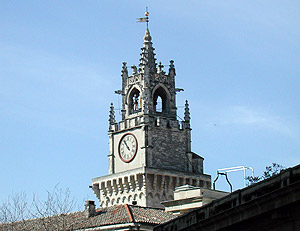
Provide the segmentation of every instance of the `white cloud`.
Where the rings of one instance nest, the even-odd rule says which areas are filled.
[[[219,124],[227,126],[234,125],[251,127],[259,129],[268,130],[272,132],[281,134],[289,136],[298,139],[299,136],[297,127],[299,127],[297,123],[293,124],[284,117],[275,115],[273,115],[265,110],[260,110],[255,108],[251,108],[246,106],[230,106],[222,111],[218,117]]]

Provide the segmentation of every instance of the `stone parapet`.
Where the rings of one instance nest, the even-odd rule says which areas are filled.
[[[147,168],[139,168],[122,172],[101,177],[94,178],[92,181],[92,187],[95,194],[98,198],[102,207],[106,207],[118,204],[129,204],[133,203],[142,206],[161,208],[164,206],[159,202],[166,200],[173,200],[174,196],[174,189],[179,186],[187,184],[207,188],[211,188],[211,179],[209,175],[201,174],[195,174],[186,172],[170,171],[161,169]]]
[[[163,116],[151,116],[146,122],[145,117],[145,116],[140,113],[141,115],[136,116],[136,114],[130,118],[123,120],[120,121],[112,124],[110,126],[109,132],[113,133],[130,129],[138,127],[144,124],[149,124],[158,127],[178,130],[182,130],[186,129],[186,127],[184,123],[184,121],[181,121],[175,120],[171,118],[167,118],[162,115]]]

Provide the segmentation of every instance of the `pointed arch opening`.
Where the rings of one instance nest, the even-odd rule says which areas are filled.
[[[140,91],[136,88],[135,88],[130,92],[129,99],[129,114],[131,114],[136,113],[141,111],[142,107],[141,102]]]
[[[160,86],[155,91],[153,97],[153,101],[154,111],[156,112],[163,113],[167,113],[168,111],[168,107],[169,101],[167,93],[164,88]]]

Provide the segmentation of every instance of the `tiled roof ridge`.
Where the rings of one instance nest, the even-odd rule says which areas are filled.
[[[96,212],[106,211],[110,208],[115,207],[123,207],[123,204],[118,204],[120,205],[114,205],[106,207],[100,207],[96,208]]]
[[[130,204],[126,204],[126,205],[128,205],[130,207],[138,207],[140,208],[151,209],[165,211],[165,209],[163,208],[158,208],[147,206],[134,205]],[[114,205],[107,207],[102,207],[96,208],[96,212],[99,212],[107,210],[108,208],[115,207],[123,207],[125,204],[120,204],[118,205]]]
[[[130,208],[128,204],[125,204],[124,206],[128,214],[130,222],[135,222],[134,219],[134,217]]]
[[[147,206],[149,207],[136,205],[128,204],[129,207],[136,207],[149,209],[160,210],[165,211],[165,209],[163,208],[158,208]]]

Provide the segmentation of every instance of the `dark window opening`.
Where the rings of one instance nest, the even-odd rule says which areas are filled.
[[[170,121],[167,121],[167,128],[171,128],[171,126]]]
[[[153,101],[154,110],[155,112],[166,113],[167,111],[167,103],[168,103],[167,99],[167,95],[165,91],[162,87],[160,87],[155,91]]]

